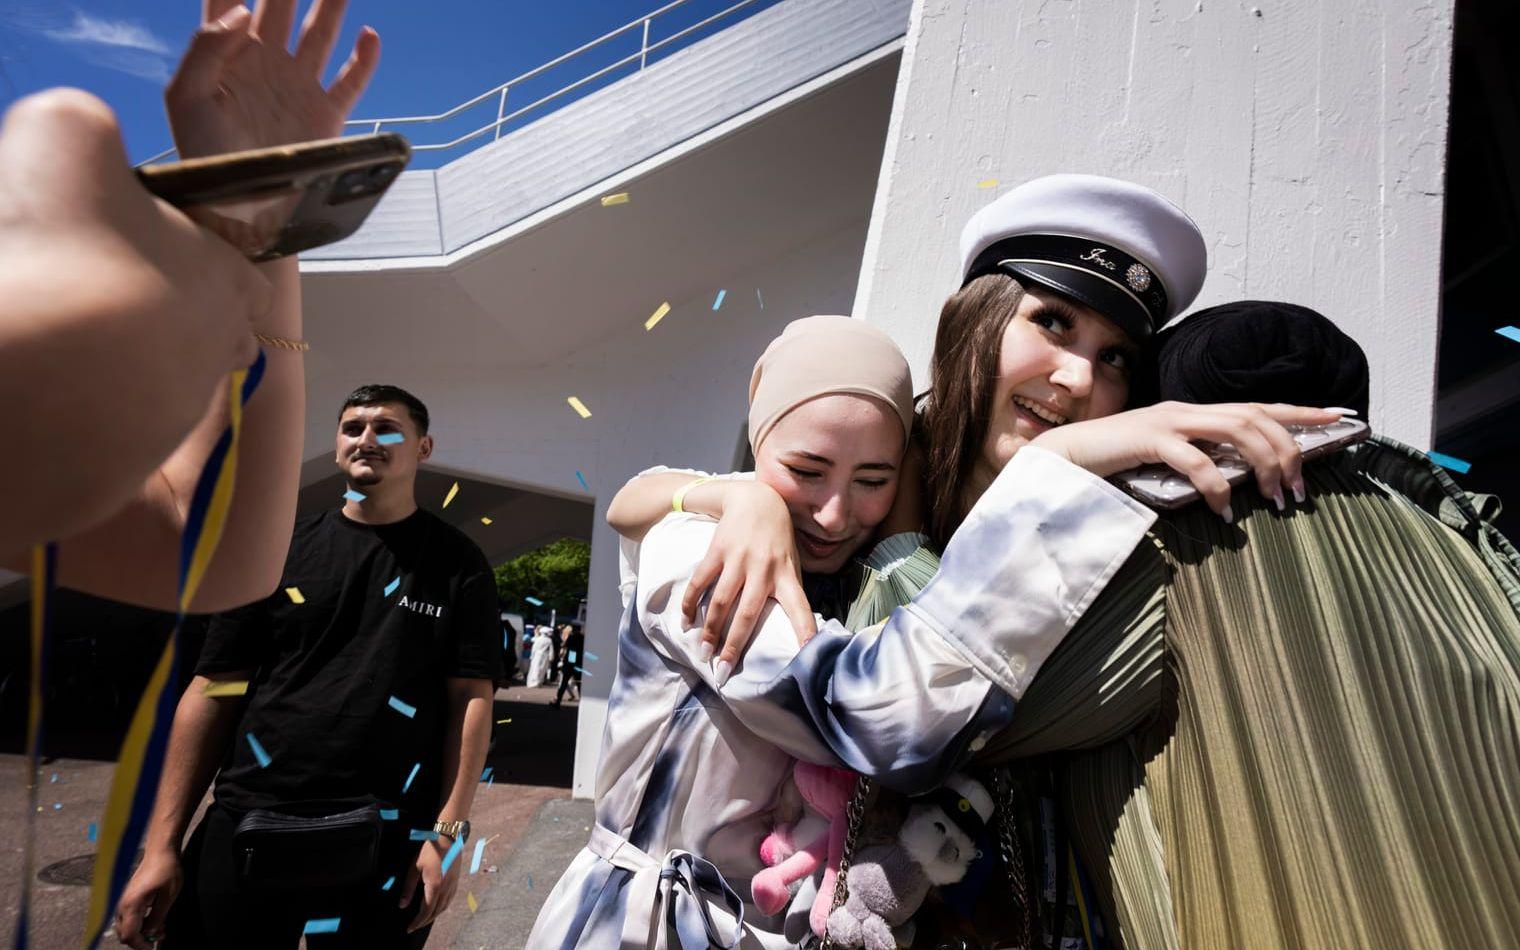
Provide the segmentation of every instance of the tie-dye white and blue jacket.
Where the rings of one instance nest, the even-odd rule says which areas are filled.
[[[692,514],[670,514],[624,554],[626,608],[619,636],[618,668],[608,707],[597,784],[597,826],[540,911],[528,948],[785,947],[805,929],[805,910],[791,921],[761,915],[749,901],[752,875],[763,867],[757,852],[793,758],[852,769],[906,792],[933,789],[993,732],[1004,726],[1035,673],[1143,537],[1155,515],[1095,475],[1039,448],[1025,447],[1003,470],[947,546],[940,573],[911,604],[894,612],[885,623],[854,635],[832,620],[802,649],[784,613],[771,604],[744,658],[720,687],[711,662],[698,659],[698,630],[682,624],[680,599],[712,538],[715,522]],[[886,539],[870,557],[874,567],[891,560],[895,546],[916,547],[917,539]]]

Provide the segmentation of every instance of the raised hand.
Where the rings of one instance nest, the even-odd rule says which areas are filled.
[[[1289,425],[1325,425],[1342,417],[1337,411],[1274,404],[1218,404],[1202,405],[1169,402],[1063,426],[1040,434],[1031,444],[1059,453],[1074,463],[1104,477],[1140,465],[1164,463],[1190,480],[1215,512],[1230,520],[1231,485],[1197,443],[1232,444],[1254,471],[1260,492],[1283,508],[1285,488],[1292,491],[1297,501],[1304,501],[1301,452],[1285,427]]]
[[[372,78],[381,52],[378,33],[364,26],[351,53],[330,86],[323,88],[322,78],[340,32],[347,0],[316,0],[302,24],[293,51],[288,50],[298,0],[261,0],[254,11],[232,0],[205,0],[203,19],[164,95],[170,124],[181,157],[188,158],[341,136],[344,122]]]
[[[776,600],[792,624],[800,646],[816,635],[816,620],[802,588],[792,522],[784,502],[771,487],[758,482],[734,481],[724,484],[726,490],[722,517],[706,554],[694,572],[682,601],[683,616],[688,626],[694,624],[703,596],[712,591],[701,630],[701,659],[718,653],[718,679],[724,682],[747,648],[771,599]]]

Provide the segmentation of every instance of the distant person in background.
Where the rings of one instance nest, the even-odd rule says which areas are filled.
[[[580,696],[581,671],[584,665],[584,635],[580,629],[568,624],[560,628],[562,640],[561,660],[559,664],[560,680],[556,697],[552,705],[558,707],[561,703],[566,690],[571,691],[574,698],[578,703]]]
[[[532,651],[525,685],[530,688],[540,687],[548,684],[552,679],[556,649],[552,628],[544,624],[528,628],[533,631],[532,640]]]
[[[519,668],[518,653],[518,631],[511,619],[505,602],[498,598],[498,616],[500,620],[503,640],[503,664],[500,683],[504,686],[510,686],[515,682]]]

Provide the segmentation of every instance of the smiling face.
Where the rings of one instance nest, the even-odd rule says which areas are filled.
[[[1103,417],[1123,410],[1129,395],[1130,375],[1139,357],[1139,348],[1121,328],[1092,309],[1038,285],[1029,286],[1002,335],[987,431],[976,467],[981,478],[990,481],[1021,447],[1057,425]]]
[[[902,423],[892,409],[874,398],[849,394],[830,394],[805,402],[783,416],[765,436],[756,453],[756,478],[779,492],[789,511],[802,570],[820,573],[836,573],[858,551],[889,512],[896,493],[904,439]]]
[[[374,487],[383,483],[413,484],[420,463],[430,456],[433,444],[431,436],[419,435],[419,428],[405,407],[398,403],[382,403],[374,405],[351,406],[344,410],[339,422],[335,443],[336,461],[352,488]],[[380,444],[379,437],[391,433],[403,435],[404,441],[392,444]]]

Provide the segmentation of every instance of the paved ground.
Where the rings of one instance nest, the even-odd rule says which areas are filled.
[[[545,801],[536,813],[513,852],[498,868],[496,879],[490,888],[474,890],[480,905],[476,913],[466,918],[455,918],[461,925],[449,944],[430,939],[429,946],[452,947],[467,950],[523,947],[542,903],[565,868],[586,843],[593,817],[592,802],[556,798]]]
[[[493,778],[478,789],[472,820],[475,834],[489,837],[479,873],[469,876],[467,862],[457,898],[435,926],[428,947],[522,948],[539,905],[563,868],[584,843],[591,813],[590,803],[569,801],[577,707],[550,708],[553,690],[516,687],[497,693],[494,719],[497,741],[489,760]],[[88,839],[87,826],[99,819],[109,787],[112,762],[59,758],[42,767],[34,865],[43,879],[33,879],[32,946],[38,950],[77,947],[82,932],[94,846]],[[0,756],[0,815],[6,818],[0,844],[0,941],[10,943],[17,915],[23,842],[19,818],[24,810],[23,759],[15,754]],[[472,916],[465,898],[466,891],[475,895],[479,910]],[[110,936],[103,947],[121,946]]]

